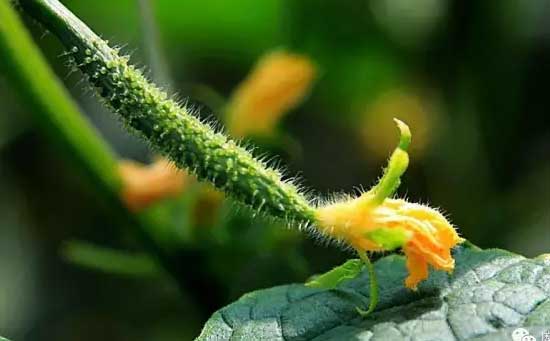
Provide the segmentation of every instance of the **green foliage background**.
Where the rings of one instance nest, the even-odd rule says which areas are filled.
[[[375,145],[361,133],[366,122],[376,122],[376,103],[400,100],[391,94],[404,93],[421,101],[423,115],[408,117],[430,127],[425,148],[412,154],[410,169],[403,180],[401,193],[415,201],[428,201],[444,209],[466,238],[482,247],[500,247],[531,257],[549,251],[550,168],[545,80],[549,78],[550,39],[543,19],[550,9],[546,1],[531,2],[417,1],[415,10],[400,10],[397,5],[406,1],[378,1],[395,7],[380,8],[376,1],[210,0],[160,0],[153,2],[160,39],[159,43],[172,88],[212,109],[213,116],[219,109],[219,98],[227,97],[261,54],[280,46],[309,55],[320,67],[320,75],[309,98],[282,122],[283,142],[261,144],[261,149],[279,155],[292,174],[300,171],[306,185],[322,195],[337,191],[352,192],[357,185],[372,185],[393,145]],[[145,254],[133,230],[121,227],[88,183],[38,129],[26,104],[4,76],[7,66],[0,61],[0,333],[14,340],[57,340],[136,339],[177,340],[194,338],[212,312],[249,291],[291,282],[303,282],[312,274],[328,270],[350,256],[345,252],[317,244],[303,235],[262,219],[251,219],[249,213],[226,203],[220,216],[196,223],[192,218],[194,188],[181,197],[158,208],[170,222],[153,228],[152,234],[170,254],[187,289],[182,291],[163,271],[149,270],[144,277],[139,263],[134,274],[93,271],[64,261],[60,251],[67,240],[78,239],[140,255]],[[27,18],[27,23],[42,50],[81,107],[120,156],[146,161],[152,157],[145,146],[127,135],[92,95],[86,93],[77,73],[68,76],[57,40]],[[113,42],[126,45],[134,63],[150,65],[149,46],[145,46],[138,5],[136,1],[71,1],[63,2],[97,32]],[[393,141],[395,130],[379,128]],[[391,114],[407,119],[409,112]]]

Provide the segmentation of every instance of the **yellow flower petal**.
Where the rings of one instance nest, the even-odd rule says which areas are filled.
[[[418,283],[428,278],[429,273],[428,270],[428,264],[421,255],[415,253],[408,249],[405,250],[406,260],[406,267],[409,272],[409,276],[405,280],[405,286],[414,290],[417,288]]]

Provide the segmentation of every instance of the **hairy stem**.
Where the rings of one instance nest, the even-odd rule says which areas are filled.
[[[147,140],[151,146],[170,159],[179,167],[188,169],[201,180],[211,182],[216,187],[237,200],[253,208],[273,216],[306,225],[314,221],[315,210],[292,184],[281,180],[281,174],[253,157],[251,153],[223,134],[217,132],[194,116],[189,108],[180,105],[169,98],[166,93],[148,81],[141,72],[128,63],[128,59],[120,55],[57,0],[21,0],[20,2],[25,11],[39,21],[59,38],[70,54],[70,58],[86,76],[104,102],[118,115],[127,128]]]

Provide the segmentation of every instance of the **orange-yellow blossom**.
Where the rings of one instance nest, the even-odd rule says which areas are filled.
[[[249,75],[239,86],[231,97],[227,107],[227,124],[228,130],[232,136],[241,137],[252,135],[267,135],[271,133],[283,115],[302,100],[307,93],[315,76],[315,68],[310,59],[304,56],[281,51],[276,51],[263,56]]]
[[[416,289],[418,283],[427,278],[429,265],[436,269],[451,272],[454,268],[454,260],[451,254],[451,248],[463,241],[453,227],[441,213],[434,209],[424,205],[390,198],[400,184],[400,178],[408,166],[409,158],[406,151],[411,141],[411,136],[408,126],[399,120],[395,120],[401,133],[399,144],[390,158],[388,166],[379,182],[372,189],[358,197],[317,208],[317,226],[321,233],[346,243],[362,254],[369,251],[389,251],[401,246],[406,257],[406,263],[409,274],[405,281],[407,288]]]
[[[435,269],[451,272],[454,268],[454,260],[451,255],[450,249],[462,241],[453,227],[440,212],[434,209],[420,204],[410,203],[401,199],[387,199],[380,205],[373,203],[373,195],[368,192],[359,197],[345,202],[332,204],[318,209],[317,218],[322,232],[334,238],[345,242],[360,252],[371,251],[385,251],[384,243],[369,237],[369,233],[379,229],[396,230],[405,236],[406,240],[402,247],[407,259],[407,267],[409,274],[404,284],[409,288],[415,289],[420,282],[428,277],[428,264]]]

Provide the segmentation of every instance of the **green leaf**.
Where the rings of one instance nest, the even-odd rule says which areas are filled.
[[[459,340],[511,340],[510,335],[515,328],[524,327],[539,339],[542,332],[550,329],[550,260],[544,258],[528,259],[506,251],[494,249],[482,250],[468,245],[457,247],[454,252],[457,266],[452,276],[442,272],[432,272],[429,279],[420,285],[417,292],[406,289],[403,284],[406,273],[404,257],[395,255],[385,257],[374,263],[380,287],[380,299],[377,309],[365,318],[358,315],[354,307],[368,304],[369,286],[368,273],[364,272],[354,279],[341,284],[338,289],[323,290],[296,284],[281,286],[249,293],[234,303],[216,312],[206,324],[198,340],[371,340],[432,340],[436,341]]]
[[[362,261],[358,259],[352,259],[347,261],[342,265],[335,268],[323,274],[316,276],[309,281],[305,285],[308,287],[314,288],[331,289],[335,288],[341,283],[347,280],[355,278],[362,270],[364,265]]]

